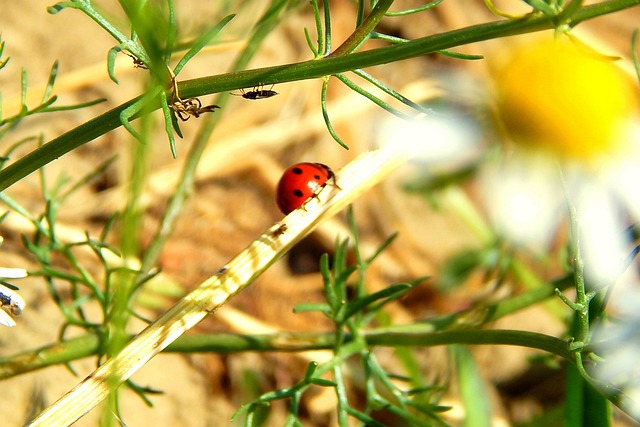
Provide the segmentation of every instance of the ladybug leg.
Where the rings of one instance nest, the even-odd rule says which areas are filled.
[[[327,168],[329,175],[327,182],[331,181],[332,183],[331,185],[338,189],[338,190],[342,190],[342,188],[337,184],[335,174],[332,169],[327,166],[324,166]]]
[[[332,175],[330,179],[331,179],[332,183],[330,184],[338,190],[342,190],[342,189],[337,183],[335,179],[335,176]]]
[[[320,193],[324,187],[322,187],[311,195],[299,208],[303,209],[306,213],[307,211],[306,206],[310,201],[314,199],[318,199]]]

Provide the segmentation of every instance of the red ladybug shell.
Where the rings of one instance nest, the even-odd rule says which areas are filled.
[[[278,184],[276,194],[276,199],[278,207],[285,215],[300,207],[309,199],[316,196],[326,184],[328,180],[334,178],[334,172],[327,166],[320,163],[310,163],[299,163],[292,166],[285,170]]]

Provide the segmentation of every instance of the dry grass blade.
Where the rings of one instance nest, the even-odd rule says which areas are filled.
[[[233,296],[246,287],[267,268],[322,221],[342,209],[371,187],[383,179],[404,160],[390,149],[381,149],[363,155],[354,160],[336,175],[337,186],[328,185],[302,209],[298,209],[269,229],[219,271],[186,296],[129,342],[119,354],[109,360],[31,422],[29,426],[64,426],[72,424],[108,396],[109,392],[118,386],[181,335],[194,326],[225,303]]]

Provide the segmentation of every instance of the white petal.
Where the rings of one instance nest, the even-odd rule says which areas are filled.
[[[27,272],[25,269],[17,268],[6,268],[0,267],[0,277],[3,278],[8,278],[12,279],[17,278],[22,278],[27,277]]]
[[[514,155],[499,162],[486,166],[481,176],[481,187],[490,220],[498,232],[513,243],[525,246],[535,250],[547,248],[562,216],[562,194],[555,168],[546,158],[527,155]]]
[[[626,142],[622,146],[621,152],[614,156],[608,164],[603,176],[611,191],[618,195],[624,201],[626,206],[633,214],[635,221],[640,220],[640,197],[638,197],[638,182],[640,182],[640,123],[632,122],[621,138]]]
[[[625,161],[617,162],[607,174],[608,182],[610,186],[621,198],[634,216],[634,220],[640,220],[640,197],[638,197],[638,184],[640,181],[640,161],[637,159],[626,159]]]
[[[8,327],[12,327],[16,325],[15,321],[6,312],[2,310],[0,310],[0,324],[1,324]]]
[[[595,328],[594,339],[597,344],[597,352],[604,358],[604,362],[600,363],[594,368],[594,372],[598,379],[622,389],[631,402],[638,402],[640,397],[640,368],[637,362],[637,356],[640,349],[639,341],[640,335],[640,320],[636,309],[628,318],[624,317],[609,323],[605,327],[600,326]],[[636,416],[640,414],[640,407],[634,404],[634,407],[626,407],[625,409]],[[637,286],[632,292],[636,294],[636,303],[638,298]]]
[[[584,182],[575,200],[577,213],[579,246],[585,267],[585,276],[592,283],[599,285],[607,285],[618,279],[622,272],[622,263],[631,248],[623,237],[625,225],[622,219],[622,214],[617,207],[612,194],[608,193],[605,187],[592,182],[588,183]]]
[[[406,156],[422,167],[437,168],[458,168],[478,158],[481,151],[480,137],[483,133],[478,129],[478,125],[467,118],[455,113],[424,117],[411,121],[394,118],[386,120],[378,133],[380,145],[393,148]]]

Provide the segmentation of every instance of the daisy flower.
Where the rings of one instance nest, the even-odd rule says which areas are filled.
[[[575,236],[583,263],[585,280],[592,291],[614,283],[608,308],[617,315],[616,325],[602,324],[595,329],[592,342],[607,340],[608,344],[597,348],[606,361],[594,371],[599,378],[623,389],[626,395],[640,397],[640,368],[636,362],[640,342],[637,338],[640,327],[640,317],[637,307],[640,302],[640,282],[632,269],[622,274],[624,262],[632,248],[630,238],[623,233],[629,223],[640,220],[640,196],[636,188],[640,179],[640,133],[638,127],[638,85],[611,60],[567,38],[547,38],[518,45],[503,63],[493,69],[499,117],[508,141],[487,164],[481,176],[481,186],[489,217],[498,233],[511,242],[540,251],[546,251],[562,220],[574,223]],[[640,408],[625,408],[635,416],[640,415]]]
[[[516,48],[508,60],[494,71],[500,118],[503,122],[510,140],[488,165],[483,174],[484,194],[490,217],[497,230],[512,241],[531,247],[543,249],[547,247],[566,211],[567,192],[581,217],[579,223],[584,232],[600,233],[597,239],[620,235],[619,210],[628,208],[636,215],[640,215],[640,203],[631,184],[640,176],[640,143],[636,129],[637,109],[636,86],[612,61],[567,40],[550,38],[537,40]],[[583,245],[584,255],[599,266],[593,273],[610,271],[610,256],[595,248],[597,255],[591,253],[590,245]],[[618,232],[603,230],[604,221],[615,227]],[[590,243],[592,235],[588,234],[580,236]],[[618,267],[620,258],[616,256],[614,264]]]

